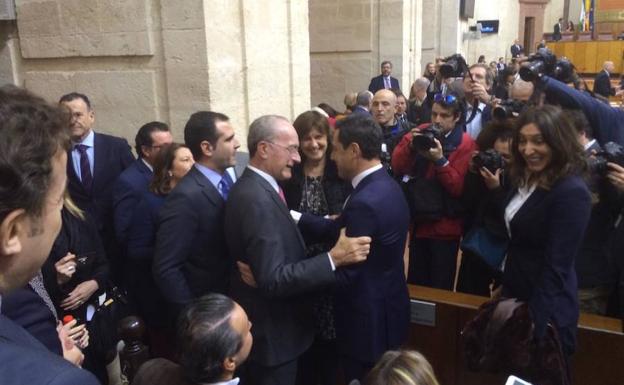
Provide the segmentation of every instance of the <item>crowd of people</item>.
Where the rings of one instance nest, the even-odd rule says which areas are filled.
[[[621,217],[624,181],[624,113],[588,91],[572,87],[544,72],[531,79],[521,78],[522,59],[469,65],[459,56],[428,62],[422,77],[414,81],[406,98],[392,72],[392,62],[384,61],[367,89],[345,95],[345,111],[341,113],[324,103],[300,114],[293,122],[276,114],[258,117],[249,126],[245,153],[227,114],[204,110],[191,114],[183,129],[184,143],[174,143],[171,129],[163,122],[150,122],[137,129],[133,154],[126,140],[95,131],[95,109],[87,95],[75,92],[63,95],[55,107],[22,89],[7,86],[0,88],[0,311],[0,374],[11,383],[37,383],[42,377],[59,384],[115,383],[119,368],[117,324],[120,314],[138,314],[144,321],[152,357],[136,374],[133,384],[252,384],[334,384],[339,379],[370,384],[438,384],[430,365],[420,353],[405,350],[409,325],[408,283],[496,298],[513,298],[528,305],[536,342],[546,337],[549,324],[555,329],[566,363],[574,352],[579,310],[605,315],[622,315],[624,271],[617,234],[622,232]],[[22,366],[37,361],[41,370],[23,371]]]

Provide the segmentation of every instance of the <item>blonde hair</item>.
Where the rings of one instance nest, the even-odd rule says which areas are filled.
[[[439,385],[431,366],[425,357],[420,353],[416,351],[404,350],[398,351],[389,351],[384,354],[371,371],[366,378],[365,385]]]
[[[84,221],[85,219],[84,211],[79,208],[76,204],[71,198],[69,193],[67,189],[66,188],[64,195],[64,200],[63,204],[64,206],[71,215]]]

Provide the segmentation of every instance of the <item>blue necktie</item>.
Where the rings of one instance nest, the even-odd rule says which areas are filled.
[[[233,182],[228,172],[226,171],[223,175],[223,176],[219,184],[221,190],[221,194],[224,200],[227,200],[228,195],[232,185],[233,185]]]
[[[87,153],[88,145],[78,144],[74,146],[80,154],[80,165],[81,181],[86,190],[91,190],[92,182],[92,177],[89,159]]]

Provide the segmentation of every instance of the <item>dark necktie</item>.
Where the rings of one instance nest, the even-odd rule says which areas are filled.
[[[90,190],[92,185],[92,177],[89,159],[87,153],[88,146],[82,144],[78,144],[74,146],[80,154],[80,167],[81,179],[82,183],[86,190]]]
[[[223,176],[219,184],[220,186],[222,196],[224,200],[227,200],[228,195],[232,185],[233,185],[233,182],[229,173],[226,171],[223,175]]]

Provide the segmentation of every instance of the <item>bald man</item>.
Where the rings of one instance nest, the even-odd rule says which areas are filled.
[[[527,82],[518,77],[513,83],[510,89],[509,94],[510,98],[514,100],[523,101],[525,102],[529,100],[534,91],[534,86],[532,82]]]
[[[383,89],[375,92],[372,103],[371,113],[375,122],[381,126],[384,135],[383,140],[385,146],[384,152],[391,156],[393,149],[404,134],[411,130],[411,128],[414,126],[407,121],[400,121],[396,119],[397,105],[397,95],[392,91],[387,89]]]
[[[596,77],[594,82],[594,86],[593,90],[595,94],[601,95],[607,98],[610,96],[615,96],[615,89],[611,87],[610,79],[610,75],[615,69],[613,61],[605,61],[603,65],[603,70],[598,73]]]

